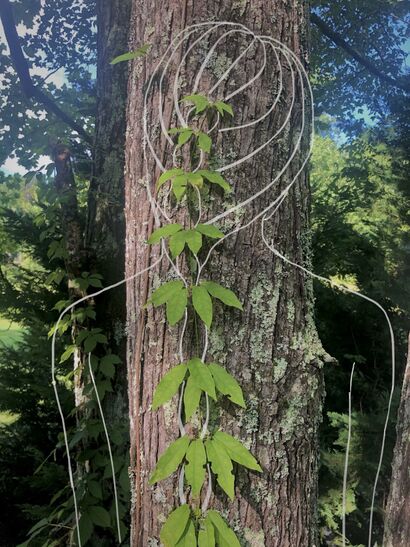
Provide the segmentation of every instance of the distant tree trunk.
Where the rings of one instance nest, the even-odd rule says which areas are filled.
[[[408,547],[410,539],[410,449],[410,337],[409,337],[407,363],[404,375],[400,404],[397,419],[397,438],[393,456],[391,486],[385,516],[384,547]]]
[[[88,212],[86,238],[86,245],[91,255],[91,264],[103,277],[103,285],[107,286],[121,280],[124,276],[125,243],[124,192],[124,167],[125,121],[128,68],[126,62],[110,66],[110,61],[118,55],[127,51],[131,0],[102,0],[97,3],[97,109],[93,169],[88,200]],[[104,404],[110,421],[124,421],[127,411],[127,388],[125,358],[125,287],[121,286],[105,293],[96,299],[96,311],[98,327],[102,328],[109,338],[110,348],[123,359],[124,365],[117,368],[113,393],[107,397]]]
[[[209,359],[224,364],[243,386],[248,408],[234,417],[225,411],[224,430],[238,435],[249,443],[265,471],[261,476],[240,470],[235,502],[231,503],[217,490],[210,504],[226,511],[231,525],[237,524],[244,545],[255,547],[317,546],[316,505],[317,497],[318,425],[320,420],[323,389],[321,366],[323,352],[313,323],[311,286],[300,272],[285,265],[262,245],[259,222],[227,240],[216,250],[206,272],[213,279],[235,290],[246,306],[243,315],[227,312],[215,319],[210,342]],[[187,25],[209,20],[232,21],[244,24],[259,34],[268,34],[284,42],[304,62],[307,50],[306,3],[293,0],[273,2],[258,0],[229,1],[199,0],[195,3],[171,0],[139,2],[134,0],[131,23],[133,48],[149,42],[152,48],[144,61],[132,62],[129,85],[126,156],[126,276],[131,275],[151,264],[158,256],[158,247],[150,248],[144,244],[153,229],[153,218],[144,186],[145,173],[142,155],[143,90],[159,59],[172,39]],[[175,476],[153,488],[146,483],[159,455],[170,441],[178,436],[174,404],[164,411],[153,412],[150,408],[153,392],[160,378],[178,359],[176,347],[180,329],[166,327],[162,310],[143,307],[158,277],[164,279],[168,266],[163,265],[129,283],[127,297],[129,345],[128,355],[131,441],[132,501],[132,547],[157,545],[161,521],[178,502]],[[298,263],[306,261],[310,250],[306,233],[308,218],[308,184],[306,172],[298,180],[278,212],[268,234],[283,253]],[[226,177],[234,184],[235,198],[242,199],[272,180],[295,140],[300,116],[292,120],[278,145],[255,156]],[[270,65],[263,77],[254,84],[253,91],[246,102],[236,98],[232,102],[235,126],[251,119],[260,106],[267,107],[277,86],[278,68]],[[225,157],[238,157],[257,147],[278,128],[279,118],[273,117],[256,129],[244,129],[224,138],[217,151]],[[236,58],[243,42],[232,37],[223,43],[223,52],[213,58],[212,68],[216,76],[223,74],[227,60]],[[276,197],[296,174],[306,153],[307,141],[274,190]],[[256,73],[256,60],[240,64],[235,75],[236,86]],[[150,128],[158,128],[157,81],[148,104]],[[285,90],[279,109],[289,108],[291,82],[289,71],[284,69]],[[159,174],[153,160],[148,157],[148,172],[152,182]],[[252,204],[252,213],[256,214],[267,206],[265,197]],[[170,124],[170,101],[164,99],[165,123]],[[195,75],[188,72],[182,80],[190,85]],[[162,155],[161,142],[155,140],[156,151]],[[300,108],[301,94],[295,98]],[[165,98],[169,90],[165,81]]]

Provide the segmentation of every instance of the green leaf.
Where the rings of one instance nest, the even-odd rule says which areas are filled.
[[[181,538],[178,542],[175,547],[197,547],[196,535],[194,523],[190,519],[185,529]]]
[[[190,139],[193,134],[193,130],[188,128],[185,128],[184,130],[179,133],[178,142],[178,146],[181,147],[190,140]]]
[[[211,281],[200,283],[213,297],[218,299],[226,305],[237,308],[243,311],[243,307],[241,303],[234,293],[230,290],[225,288],[218,284]]]
[[[240,547],[239,541],[236,535],[233,531],[226,523],[217,511],[213,510],[209,510],[207,514],[207,518],[213,525],[216,530],[217,534],[217,541],[219,538],[219,544],[223,547]]]
[[[184,286],[183,282],[180,280],[176,280],[174,281],[170,281],[162,285],[157,289],[153,293],[150,300],[156,308],[157,307],[169,301],[176,294],[181,291]]]
[[[92,496],[93,496],[98,499],[103,499],[103,494],[102,490],[101,483],[93,480],[87,482],[87,487]]]
[[[206,134],[202,132],[200,132],[198,136],[198,147],[203,151],[207,153],[209,153],[211,149],[212,143],[212,141],[210,137]]]
[[[85,545],[89,539],[90,539],[93,533],[93,524],[89,516],[86,513],[81,515],[79,525],[79,530],[80,534],[81,542]]]
[[[198,539],[198,547],[215,547],[215,537],[213,524],[207,515],[202,524],[202,527],[199,532]]]
[[[179,168],[173,168],[162,173],[157,182],[157,189],[158,189],[166,182],[173,179],[178,175],[182,175],[184,173],[183,169]]]
[[[177,224],[168,224],[159,228],[153,232],[148,240],[148,244],[154,244],[160,242],[161,238],[166,238],[178,232],[183,229],[181,224],[175,223]]]
[[[186,459],[188,463],[185,467],[185,475],[188,483],[191,487],[191,494],[196,497],[200,492],[205,479],[206,454],[203,442],[200,438],[196,440],[192,441],[186,453]]]
[[[200,233],[195,230],[187,230],[185,233],[185,240],[189,248],[195,256],[196,255],[197,255],[202,246],[202,237],[201,233]]]
[[[169,246],[172,257],[175,258],[181,254],[185,246],[186,240],[185,235],[185,231],[180,231],[171,237],[169,241]]]
[[[255,458],[245,446],[239,441],[230,435],[221,431],[217,431],[214,435],[214,440],[223,445],[229,456],[232,460],[252,470],[262,472],[262,469]]]
[[[60,361],[60,363],[62,363],[69,359],[76,349],[76,346],[74,345],[69,345],[61,356]]]
[[[199,232],[208,237],[215,239],[220,239],[224,236],[223,232],[222,232],[214,226],[212,225],[200,224],[199,223],[195,229]]]
[[[189,95],[182,98],[182,101],[191,103],[195,106],[196,110],[195,113],[198,114],[204,111],[210,104],[208,98],[202,95],[196,94],[191,94],[193,95]]]
[[[226,112],[232,116],[234,115],[233,112],[231,105],[228,104],[222,101],[216,101],[214,104],[214,105],[223,117],[225,112]]]
[[[153,410],[158,408],[173,397],[178,390],[187,372],[187,364],[181,364],[174,367],[168,372],[164,376],[159,383],[154,393],[152,406]]]
[[[184,394],[184,401],[185,417],[187,421],[191,418],[192,414],[196,411],[199,405],[202,392],[200,388],[199,389],[193,380],[192,376],[189,376],[185,387]]]
[[[176,293],[167,301],[166,306],[166,310],[167,320],[170,325],[173,326],[184,316],[185,310],[187,306],[187,290],[185,287]]]
[[[115,368],[111,361],[104,361],[102,360],[99,366],[99,370],[100,370],[102,374],[108,378],[113,378],[115,375]]]
[[[196,186],[199,188],[202,188],[203,184],[203,177],[199,174],[196,172],[192,173],[188,173],[187,176],[188,180],[191,185]]]
[[[172,185],[172,190],[178,202],[179,201],[180,201],[184,195],[185,194],[188,180],[186,174],[182,175],[177,175],[174,179]]]
[[[224,191],[228,193],[232,191],[232,189],[219,172],[215,171],[204,170],[200,170],[196,172],[200,174],[205,178],[205,179],[214,184],[216,184],[221,187]]]
[[[160,457],[153,473],[149,480],[149,484],[154,484],[166,478],[176,470],[182,461],[190,444],[190,438],[187,436],[183,436],[172,443]]]
[[[208,459],[211,463],[211,467],[214,474],[217,475],[217,481],[220,486],[227,494],[232,501],[234,498],[234,476],[232,472],[233,467],[232,462],[223,445],[213,440],[206,440],[205,445]]]
[[[160,532],[160,538],[165,547],[175,547],[185,530],[190,516],[190,509],[187,504],[183,504],[170,513]]]
[[[227,372],[224,368],[214,362],[208,365],[215,382],[216,387],[222,394],[227,396],[232,402],[244,408],[246,407],[245,401],[244,401],[242,389],[234,377]]]
[[[145,55],[148,51],[151,46],[149,45],[151,44],[145,44],[132,52],[128,52],[120,55],[114,58],[109,64],[114,65],[120,62],[126,61],[141,57]]]
[[[193,306],[195,310],[199,316],[209,329],[212,323],[212,301],[206,288],[202,284],[199,286],[192,286],[192,300]]]
[[[109,514],[107,510],[100,506],[90,506],[87,508],[87,512],[92,522],[97,525],[103,527],[107,528],[111,527],[111,519]]]
[[[216,400],[215,384],[212,375],[209,370],[207,365],[206,365],[198,358],[192,358],[188,363],[188,368],[193,381],[197,387],[204,391],[215,400]]]

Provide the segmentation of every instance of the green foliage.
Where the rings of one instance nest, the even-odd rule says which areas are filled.
[[[185,475],[187,482],[191,487],[191,492],[193,496],[198,496],[200,492],[205,479],[205,474],[206,454],[204,445],[202,439],[197,439],[192,441],[186,453],[186,459],[188,463],[185,467]]]
[[[186,172],[180,168],[174,168],[164,172],[159,178],[156,186],[158,190],[167,182],[171,182],[171,187],[177,201],[180,201],[186,193],[188,186],[199,188],[202,188],[205,182],[219,186],[227,193],[231,191],[231,187],[223,177],[217,171],[203,170],[199,170],[195,172]]]
[[[175,509],[168,517],[161,530],[160,538],[165,547],[174,547],[183,535],[189,520],[190,514],[190,509],[187,504],[183,504]]]
[[[203,113],[207,110],[215,110],[223,117],[226,113],[233,117],[233,110],[231,105],[220,100],[213,102],[209,100],[206,96],[198,94],[192,94],[182,98],[182,101],[193,104],[195,108],[195,114],[197,115]]]
[[[152,408],[155,410],[173,397],[177,392],[186,374],[188,368],[186,364],[181,364],[174,367],[162,378],[155,391],[153,398]]]
[[[142,57],[147,54],[150,48],[150,44],[144,44],[144,45],[136,49],[135,51],[122,54],[114,58],[109,64],[114,65],[120,62],[128,61],[131,60]]]

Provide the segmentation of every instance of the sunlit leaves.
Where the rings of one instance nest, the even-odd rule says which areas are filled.
[[[171,223],[161,227],[154,231],[148,240],[148,243],[153,244],[157,243],[163,238],[167,238],[172,235],[173,235],[183,229],[182,225],[177,223],[173,224]]]
[[[172,190],[177,200],[180,201],[185,194],[189,184],[193,187],[201,188],[205,182],[219,186],[226,192],[231,192],[231,187],[218,171],[206,170],[199,170],[195,172],[186,172],[180,168],[173,168],[162,173],[157,182],[156,186],[158,190],[166,183],[170,181]],[[208,142],[204,139],[203,143]]]
[[[183,229],[182,225],[178,224],[168,224],[154,231],[148,241],[149,244],[158,243],[162,238],[169,239],[169,246],[172,257],[175,258],[181,254],[185,247],[187,245],[193,254],[197,255],[202,246],[202,236],[204,235],[209,238],[214,239],[218,239],[222,238],[224,234],[213,225],[199,224],[194,228],[190,229]]]
[[[159,383],[154,393],[152,407],[155,410],[173,397],[178,390],[187,372],[187,364],[181,364],[174,367],[168,372],[163,377]]]
[[[187,421],[191,418],[192,414],[196,411],[200,403],[202,391],[195,383],[192,377],[193,376],[189,376],[185,387],[183,399],[184,405],[185,414],[185,418]]]
[[[149,301],[156,307],[166,303],[166,313],[168,322],[172,326],[176,324],[184,315],[187,304],[187,290],[182,281],[178,280],[171,281],[164,284],[154,291]]]
[[[216,283],[211,281],[202,282],[202,286],[215,298],[219,299],[223,303],[228,306],[237,308],[243,311],[243,307],[241,303],[234,293],[231,290],[227,289]]]
[[[208,516],[202,521],[198,536],[198,547],[215,547],[215,534],[213,525],[211,521]]]
[[[193,104],[195,108],[195,115],[201,114],[207,110],[216,110],[223,117],[226,113],[233,117],[233,111],[231,105],[220,100],[214,102],[209,100],[205,95],[197,94],[186,95],[181,101]]]
[[[172,443],[161,456],[158,461],[154,471],[149,480],[149,484],[153,484],[166,478],[174,472],[182,462],[190,443],[189,437],[183,436]]]

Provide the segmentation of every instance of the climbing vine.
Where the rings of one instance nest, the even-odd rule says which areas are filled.
[[[189,145],[188,171],[177,165],[161,174],[156,185],[159,194],[168,184],[177,205],[181,207],[183,198],[186,198],[184,225],[177,223],[169,223],[156,229],[148,240],[148,245],[164,244],[171,262],[184,254],[191,274],[188,282],[180,274],[178,268],[174,268],[180,278],[166,282],[153,291],[148,303],[156,307],[165,306],[167,323],[172,327],[184,319],[186,324],[191,317],[197,341],[202,333],[205,340],[202,354],[191,355],[185,362],[175,363],[160,381],[153,395],[152,410],[156,411],[179,392],[178,417],[181,435],[161,455],[149,480],[151,486],[163,480],[179,470],[179,490],[180,504],[168,517],[161,530],[160,538],[165,547],[195,546],[204,547],[240,546],[236,535],[217,511],[209,508],[213,478],[232,501],[235,495],[234,463],[258,472],[262,470],[255,458],[239,440],[227,433],[210,426],[210,405],[217,405],[223,396],[242,408],[246,406],[241,388],[236,379],[220,364],[206,361],[208,333],[212,326],[215,299],[225,306],[242,310],[242,305],[234,292],[209,279],[203,279],[198,255],[209,242],[223,238],[224,234],[217,226],[201,222],[201,191],[215,185],[224,194],[231,191],[231,187],[219,172],[208,169],[191,169],[194,161],[201,166],[205,154],[209,156],[213,144],[208,132],[202,129],[207,125],[215,128],[225,115],[233,116],[232,106],[222,101],[211,102],[205,95],[194,94],[184,97],[182,101],[191,105],[190,120],[192,126],[171,128],[168,133],[177,137],[173,163],[183,162],[175,156],[185,145]],[[201,505],[201,495],[207,484],[207,490]],[[185,428],[190,421],[190,434]],[[189,487],[189,497],[184,493]],[[201,419],[192,420],[195,415]]]

